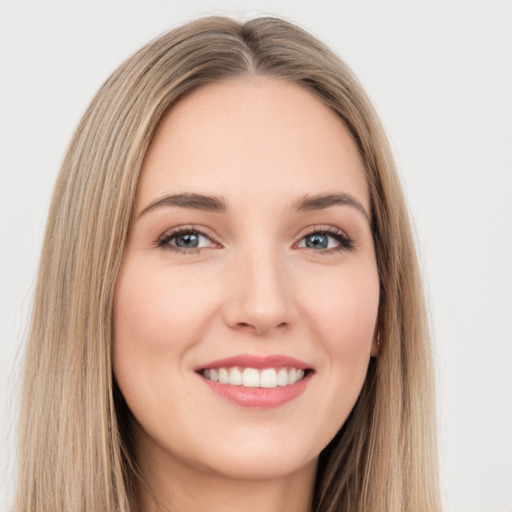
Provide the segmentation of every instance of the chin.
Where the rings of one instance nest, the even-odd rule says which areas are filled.
[[[256,439],[252,442],[245,443],[241,445],[237,443],[231,443],[227,446],[215,445],[215,451],[208,453],[208,460],[202,459],[207,470],[231,479],[248,480],[258,480],[277,479],[297,472],[316,464],[321,447],[318,448],[318,453],[304,450],[304,446],[293,446],[293,443],[280,443],[272,442],[266,443],[261,439]]]
[[[275,457],[271,459],[261,455],[250,458],[246,457],[239,457],[235,460],[230,460],[220,466],[210,467],[210,471],[214,472],[226,478],[238,480],[271,480],[283,478],[295,473],[299,472],[317,463],[317,456],[310,460],[292,460],[285,457]]]

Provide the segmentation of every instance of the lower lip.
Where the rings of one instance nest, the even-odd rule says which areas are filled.
[[[296,398],[304,392],[311,378],[313,372],[308,372],[304,378],[294,384],[286,386],[280,386],[273,388],[254,388],[224,384],[212,381],[200,375],[201,378],[212,391],[223,398],[244,407],[263,408],[273,408],[281,405]]]

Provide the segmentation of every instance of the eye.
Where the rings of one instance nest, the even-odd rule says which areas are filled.
[[[179,228],[163,235],[158,241],[158,246],[172,250],[177,250],[187,252],[218,245],[211,240],[210,236],[195,228]]]
[[[353,248],[353,242],[343,231],[336,229],[316,230],[308,234],[301,239],[297,245],[298,248],[306,248],[318,251],[324,251],[328,252],[340,250],[349,250]]]

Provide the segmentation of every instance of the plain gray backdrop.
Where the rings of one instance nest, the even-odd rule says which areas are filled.
[[[331,46],[354,69],[375,104],[391,140],[414,221],[431,313],[436,362],[442,492],[447,512],[512,512],[512,74],[512,2],[508,0],[415,1],[405,0],[288,1],[284,0],[92,1],[0,0],[0,439],[0,509],[4,509],[12,498],[16,417],[23,344],[30,309],[41,242],[53,184],[67,144],[80,117],[98,87],[124,58],[150,39],[183,22],[204,14],[232,14],[244,18],[267,13],[282,16],[304,27]]]

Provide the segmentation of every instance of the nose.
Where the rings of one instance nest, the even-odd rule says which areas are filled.
[[[236,263],[230,270],[226,287],[226,299],[223,309],[224,321],[230,328],[259,335],[264,335],[276,330],[281,331],[288,329],[294,322],[297,316],[294,303],[293,288],[293,281],[284,263],[274,251],[269,250],[264,253],[241,256]]]

